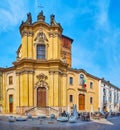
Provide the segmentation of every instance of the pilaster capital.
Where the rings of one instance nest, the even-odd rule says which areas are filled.
[[[32,37],[34,34],[32,31],[28,31],[27,34],[27,35]]]
[[[16,74],[17,76],[21,74],[34,74],[34,70],[23,70],[16,72]]]
[[[22,37],[29,35],[27,34],[29,33],[25,30],[24,29],[21,33]]]

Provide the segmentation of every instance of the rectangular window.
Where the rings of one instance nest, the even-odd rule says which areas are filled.
[[[13,84],[13,77],[11,76],[9,76],[9,85]]]
[[[71,102],[73,102],[73,95],[70,95],[69,100]]]
[[[13,103],[13,95],[9,95],[9,103]]]
[[[69,80],[69,84],[72,85],[73,83],[73,77],[70,77]]]
[[[37,45],[37,59],[45,59],[45,51],[46,53],[45,49],[45,45],[41,44],[42,45]]]
[[[90,104],[94,103],[93,102],[93,98],[91,96],[90,98]]]
[[[90,88],[93,89],[93,82],[90,82]]]

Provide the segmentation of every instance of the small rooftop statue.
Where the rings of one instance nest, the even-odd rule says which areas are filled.
[[[55,20],[55,15],[52,14],[50,17],[50,22],[51,26],[57,25],[56,21]]]
[[[28,24],[32,24],[32,19],[30,11],[27,15],[27,19],[25,23]]]
[[[39,21],[45,21],[45,16],[43,15],[43,11],[41,10],[42,11],[38,14],[37,19]]]

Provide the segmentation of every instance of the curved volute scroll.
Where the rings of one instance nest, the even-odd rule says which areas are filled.
[[[44,88],[48,89],[48,83],[45,81],[49,78],[44,74],[42,73],[36,76],[38,80],[39,81],[35,84],[35,88],[38,87],[46,87]]]

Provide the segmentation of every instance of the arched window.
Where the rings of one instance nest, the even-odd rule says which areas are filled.
[[[73,77],[69,77],[69,84],[72,85],[73,85]]]
[[[46,55],[45,45],[43,44],[38,44],[37,47],[37,59],[45,59],[46,58],[45,54]]]
[[[83,85],[84,83],[84,75],[82,74],[80,74],[80,85]]]

